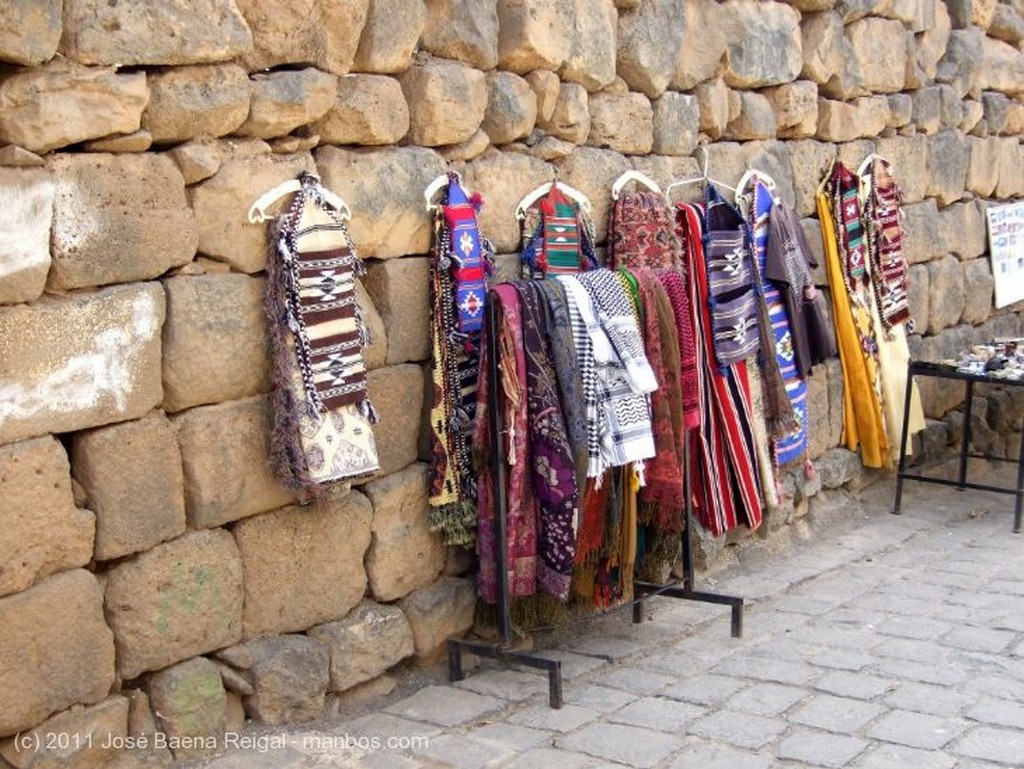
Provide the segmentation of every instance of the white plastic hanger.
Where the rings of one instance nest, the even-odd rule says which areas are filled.
[[[763,183],[770,191],[774,192],[777,186],[774,180],[766,173],[757,169],[751,168],[744,173],[736,187],[737,195],[743,194],[746,187],[755,178]]]
[[[858,167],[857,173],[858,177],[862,177],[867,173],[869,168],[873,165],[874,161],[879,160],[887,162],[885,158],[875,153],[871,153],[864,159]]]
[[[719,181],[708,176],[709,159],[709,155],[704,145],[698,147],[703,156],[703,165],[699,176],[681,180],[670,183],[665,191],[666,198],[672,189],[690,184],[699,183],[711,183],[717,186],[733,191],[734,194],[737,193],[737,188]]]
[[[515,212],[518,219],[523,219],[528,209],[538,200],[549,192],[558,179],[545,183],[525,195],[518,204]],[[580,207],[584,212],[589,213],[592,205],[586,195],[570,186],[561,182],[557,182],[560,191],[577,202]]]
[[[437,207],[433,200],[439,191],[448,185],[449,180],[447,172],[436,177],[427,187],[424,192],[427,213],[432,211]],[[455,175],[461,185],[462,180],[461,175],[455,172]]]
[[[630,182],[634,181],[647,187],[660,195],[661,190],[657,183],[641,172],[632,169],[626,171],[617,178],[613,184],[612,189],[612,196],[613,200],[617,200],[624,186]]]
[[[256,199],[248,211],[248,222],[255,224],[274,218],[267,214],[267,208],[285,195],[299,192],[302,188],[300,179],[290,179],[276,186]],[[347,220],[351,218],[351,212],[347,204],[340,196],[321,186],[324,201],[336,210],[341,218]]]

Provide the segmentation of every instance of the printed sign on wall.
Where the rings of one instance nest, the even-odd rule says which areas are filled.
[[[1005,205],[990,206],[987,211],[990,253],[995,289],[995,307],[1000,308],[1024,299],[1024,201]]]

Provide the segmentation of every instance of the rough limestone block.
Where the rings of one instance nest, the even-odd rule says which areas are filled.
[[[126,134],[113,134],[109,136],[84,143],[83,148],[86,152],[107,153],[144,153],[152,147],[152,138],[149,132],[142,128],[134,132]]]
[[[498,0],[426,0],[427,17],[419,44],[424,50],[438,57],[460,61],[483,71],[493,70],[498,64]]]
[[[844,393],[844,381],[841,362],[838,357],[826,361],[825,368],[828,374],[829,428],[827,446],[838,446],[841,440],[845,414]]]
[[[611,200],[608,194],[616,178],[629,168],[628,162],[624,156],[613,150],[582,147],[573,151],[559,166],[560,176],[568,184],[583,193],[591,203],[591,216],[595,229],[595,237],[598,243],[603,243],[606,237],[608,217],[611,209]]]
[[[418,365],[407,363],[373,370],[368,375],[368,389],[370,397],[380,416],[379,422],[373,427],[378,453],[380,469],[376,477],[382,477],[407,466],[417,458],[417,437],[423,400],[423,372]]]
[[[935,197],[940,206],[945,206],[961,198],[966,185],[967,169],[969,158],[969,148],[964,137],[955,131],[944,131],[928,139],[928,160],[927,164],[929,183],[926,192],[928,196]]]
[[[265,268],[267,249],[266,225],[253,225],[248,222],[246,214],[251,204],[259,195],[284,181],[294,179],[303,171],[316,171],[309,153],[295,155],[278,155],[260,154],[234,157],[225,161],[214,175],[190,189],[190,197],[199,229],[198,250],[204,254],[218,260],[226,262],[240,272],[255,273]],[[287,205],[289,197],[285,195],[275,211]]]
[[[369,0],[298,0],[282,3],[278,0],[234,0],[252,33],[253,48],[243,56],[242,63],[250,72],[296,62],[304,62],[334,74],[346,74],[351,68],[368,12]]]
[[[995,196],[1000,199],[1005,199],[1024,195],[1024,159],[1019,142],[1016,138],[997,139],[999,147],[999,180],[995,192]]]
[[[252,37],[235,3],[228,0],[166,0],[162,2],[130,3],[110,3],[105,0],[64,0],[64,27],[60,50],[65,56],[85,64],[126,66],[147,65],[175,65],[225,61],[248,52],[252,45]]]
[[[816,215],[816,204],[815,199],[816,189],[829,161],[834,155],[836,149],[832,145],[806,139],[788,142],[790,160],[794,189],[793,208],[802,216]]]
[[[590,130],[587,139],[588,146],[611,149],[624,154],[644,155],[650,153],[653,145],[653,112],[650,102],[643,94],[630,92],[621,96],[605,91],[591,95],[589,100]]]
[[[363,283],[384,323],[387,337],[387,365],[424,360],[430,357],[429,343],[431,316],[427,288],[429,281],[427,257],[407,257],[369,264]]]
[[[382,259],[409,254],[424,254],[430,249],[431,221],[423,206],[423,191],[432,180],[447,170],[442,156],[424,147],[391,147],[378,150],[347,150],[334,147],[321,147],[315,152],[316,162],[325,185],[341,196],[349,205],[353,214],[349,229],[361,258],[377,257]]]
[[[417,463],[384,478],[367,483],[365,492],[373,505],[372,540],[365,560],[372,596],[379,601],[392,601],[430,584],[444,568],[445,550],[439,533],[429,531],[426,523],[429,469],[425,464]]]
[[[234,64],[222,65],[199,65],[175,68],[149,74],[147,80],[150,91],[150,99],[142,118],[142,127],[150,132],[153,142],[159,144],[181,142],[197,137],[220,137],[234,132],[246,119],[249,112],[251,84],[245,70]]]
[[[54,438],[48,436],[0,447],[0,576],[0,596],[23,590],[50,574],[88,564],[92,555],[95,521],[92,512],[76,509],[72,495],[69,464],[64,449]]]
[[[965,99],[963,102],[963,117],[961,123],[958,127],[961,132],[967,134],[972,134],[977,130],[982,130],[978,127],[984,125],[983,117],[984,113],[984,109],[982,103],[973,99]]]
[[[220,656],[243,670],[245,677],[252,682],[252,692],[243,699],[248,716],[265,724],[283,724],[309,721],[320,717],[323,713],[330,677],[329,669],[330,655],[327,644],[320,638],[301,635],[277,635],[252,639],[222,652]]]
[[[999,3],[994,9],[991,23],[986,30],[989,36],[1014,45],[1019,43],[1024,37],[1024,19],[1020,14],[1021,9],[1012,5]]]
[[[808,456],[815,461],[827,449],[833,447],[830,443],[828,385],[828,373],[825,367],[819,365],[813,369],[812,374],[807,378]]]
[[[823,95],[838,99],[850,98],[864,92],[852,45],[844,33],[845,29],[842,19],[837,12],[806,14],[801,22],[801,30],[803,63],[801,76],[818,84]]]
[[[760,93],[749,91],[737,92],[740,102],[739,116],[729,121],[725,133],[729,139],[743,141],[775,138],[776,133],[776,118],[771,104],[767,97]]]
[[[877,93],[894,93],[904,89],[907,66],[907,50],[904,25],[899,21],[874,17],[867,17],[850,23],[845,32],[851,47],[856,69],[859,75],[859,85],[864,90]]]
[[[415,652],[412,629],[402,610],[397,606],[380,604],[365,599],[342,620],[310,628],[309,635],[327,646],[330,652],[330,691],[340,692],[375,678]]]
[[[525,79],[535,94],[538,121],[545,124],[551,120],[559,94],[560,82],[556,74],[547,70],[536,70],[526,75]]]
[[[972,200],[953,204],[941,210],[940,217],[942,227],[941,236],[947,250],[963,260],[971,260],[985,253],[988,247],[986,218],[983,206],[977,201]]]
[[[929,288],[929,272],[927,264],[913,264],[908,267],[908,279],[909,283],[908,300],[911,316],[914,321],[916,329],[927,329],[929,321],[930,293]]]
[[[696,96],[668,91],[653,103],[653,137],[652,152],[658,155],[687,156],[696,148],[700,117],[699,105]]]
[[[933,14],[932,24],[925,30],[915,35],[916,51],[916,63],[922,73],[927,80],[934,80],[936,76],[939,62],[945,53],[952,28],[950,16],[946,3],[936,1],[933,5]]]
[[[128,719],[129,703],[125,697],[115,694],[95,705],[87,707],[78,705],[57,714],[22,734],[20,739],[0,744],[0,760],[6,759],[15,769],[57,769],[61,767],[96,767],[119,766],[118,759],[123,758]],[[41,747],[34,749],[25,749],[28,745]]]
[[[388,352],[388,340],[384,322],[363,285],[361,281],[356,279],[356,301],[370,336],[370,343],[362,348],[362,353],[367,371],[386,365]]]
[[[818,99],[818,120],[816,138],[830,142],[850,142],[859,138],[877,136],[885,126],[888,120],[888,101],[883,97],[861,97],[848,102],[842,102],[829,99]]]
[[[721,4],[715,0],[692,0],[682,5],[685,23],[670,84],[671,89],[683,91],[691,90],[700,83],[714,78],[718,73],[728,45],[742,34],[734,6]],[[709,34],[709,30],[715,30],[717,34]]]
[[[223,530],[188,532],[177,539],[164,543],[112,567],[107,574],[105,601],[107,619],[114,632],[118,653],[118,673],[122,679],[131,679],[145,671],[158,670],[176,662],[235,643],[242,636],[242,563],[237,546],[229,533]]]
[[[54,154],[48,161],[55,188],[52,234],[52,265],[48,286],[61,290],[149,279],[191,261],[195,255],[198,238],[196,221],[186,201],[184,179],[170,157],[151,153],[123,155],[89,154]]]
[[[916,90],[912,94],[912,121],[919,132],[929,135],[937,133],[941,125],[941,95],[940,86],[931,86]]]
[[[147,283],[103,289],[99,292],[0,308],[0,444],[50,432],[66,432],[142,416],[162,400],[160,375],[160,330],[164,320],[164,294],[159,284]]]
[[[791,82],[799,76],[802,68],[802,54],[800,32],[800,14],[790,5],[774,3],[740,3],[736,5],[737,19],[746,33],[730,43],[726,52],[724,77],[727,84],[734,88],[758,88]]]
[[[411,594],[400,601],[399,606],[406,616],[412,629],[416,658],[426,663],[441,657],[445,650],[445,643],[448,638],[462,636],[472,625],[476,602],[475,589],[471,580],[449,577],[442,577],[433,584]]]
[[[904,206],[902,223],[903,233],[903,254],[909,264],[928,262],[945,254],[946,247],[941,238],[941,221],[934,199],[929,198],[921,202]]]
[[[262,634],[294,632],[342,618],[361,600],[368,583],[362,561],[371,539],[372,506],[364,495],[353,491],[337,499],[332,499],[314,507],[289,507],[242,521],[234,529],[245,573],[245,635],[248,639]]]
[[[961,316],[965,306],[966,295],[963,269],[959,261],[954,256],[946,256],[929,263],[929,290],[931,299],[929,303],[929,316],[927,330],[928,334],[934,334],[957,323]]]
[[[51,714],[77,703],[92,704],[105,698],[114,682],[114,638],[104,621],[102,592],[95,577],[85,570],[77,569],[54,575],[26,591],[0,599],[0,702],[0,738],[34,726]]]
[[[353,64],[354,69],[367,73],[397,73],[409,68],[415,48],[426,25],[427,13],[424,0],[370,0],[366,18]]]
[[[943,84],[939,86],[940,104],[940,129],[945,130],[957,129],[964,117],[964,106],[963,101],[949,85]]]
[[[550,120],[540,120],[539,125],[550,135],[568,142],[579,144],[585,142],[589,133],[591,121],[589,109],[589,101],[587,93],[583,86],[573,83],[562,83]]]
[[[558,70],[572,46],[571,42],[574,25],[574,9],[572,5],[554,0],[497,0],[498,27],[500,31],[498,38],[498,64],[500,69],[522,74],[538,69]]]
[[[528,82],[518,75],[506,72],[491,72],[486,75],[488,94],[487,105],[480,128],[486,132],[491,144],[497,145],[506,144],[526,137],[533,131],[537,116],[536,97]]]
[[[631,90],[638,91],[651,98],[657,98],[667,89],[675,74],[683,33],[686,27],[684,4],[668,0],[648,0],[635,9],[619,14],[616,67],[617,74],[625,80]]]
[[[322,142],[333,144],[384,145],[397,143],[408,132],[410,123],[409,111],[404,94],[398,81],[388,76],[356,74],[337,79],[337,95],[325,113],[308,128],[310,132],[320,135]]]
[[[117,74],[114,68],[87,68],[56,60],[44,66],[21,71],[6,78],[0,85],[0,141],[11,143],[34,152],[45,152],[72,144],[117,133],[131,133],[138,129],[149,94],[144,73]]]
[[[258,73],[251,76],[251,92],[246,120],[234,132],[239,135],[267,139],[284,136],[301,126],[318,121],[334,106],[339,82],[337,77],[313,68],[307,68],[302,70]]]
[[[204,749],[207,738],[211,738],[215,746],[220,748],[226,728],[227,697],[217,665],[204,657],[196,657],[155,673],[148,682],[148,692],[152,707],[159,715],[162,730],[171,742],[181,747],[172,747],[173,756],[179,761],[209,753]]]
[[[925,136],[881,138],[877,144],[877,153],[889,160],[892,165],[902,193],[905,204],[916,203],[924,199],[928,183],[927,166],[928,142]]]
[[[487,87],[485,74],[460,63],[440,60],[429,60],[413,65],[398,78],[410,110],[410,127],[407,138],[413,144],[429,147],[458,143],[470,138],[482,123],[487,105]]]
[[[982,43],[982,59],[976,63],[976,87],[983,91],[999,91],[1009,94],[1019,94],[1024,92],[1024,53],[1007,43],[984,36]]]
[[[821,485],[823,489],[833,489],[838,488],[859,475],[863,471],[859,455],[845,448],[837,447],[826,451],[815,461],[816,472],[821,475]]]
[[[965,295],[965,300],[960,322],[966,324],[979,325],[988,319],[992,312],[994,282],[991,270],[990,260],[982,258],[969,260],[963,264],[963,275]]]
[[[193,406],[232,400],[267,391],[269,387],[269,352],[263,301],[265,279],[237,274],[174,277],[166,281],[167,315],[164,332],[163,378],[164,382],[164,409],[174,412]]]
[[[570,37],[571,47],[558,73],[564,81],[579,83],[592,93],[612,83],[616,76],[616,32],[618,17],[612,0],[572,0],[574,25]]]
[[[887,98],[890,114],[887,126],[893,128],[901,128],[908,125],[912,119],[913,102],[911,96],[905,93],[889,94]]]
[[[191,409],[173,418],[183,459],[188,522],[194,528],[210,528],[285,505],[295,498],[281,486],[272,473],[269,460],[269,440],[272,422],[269,403],[264,396]]]
[[[818,107],[818,85],[811,80],[798,80],[794,82],[764,89],[761,93],[768,101],[773,112],[780,132],[786,129],[798,129],[812,119],[816,128]]]
[[[6,4],[6,11],[0,22],[0,60],[26,66],[36,66],[52,58],[57,50],[62,31],[62,0],[12,0]]]
[[[186,527],[182,463],[176,436],[170,422],[157,413],[140,420],[122,423],[76,434],[71,445],[72,473],[86,494],[86,505],[96,514],[96,560],[109,560],[144,550],[184,533]]]
[[[41,169],[0,167],[0,241],[0,305],[33,301],[42,294],[51,262],[50,249],[50,234],[54,196],[54,187],[50,174]]]
[[[938,64],[935,77],[936,81],[950,84],[960,97],[979,90],[977,85],[978,73],[978,63],[982,57],[982,49],[985,37],[982,31],[974,27],[967,29],[956,29],[950,34],[945,52]]]

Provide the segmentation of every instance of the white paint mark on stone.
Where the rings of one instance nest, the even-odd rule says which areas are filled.
[[[0,280],[12,275],[37,268],[43,268],[43,280],[50,261],[49,243],[54,196],[54,185],[46,173],[38,170],[0,169]]]

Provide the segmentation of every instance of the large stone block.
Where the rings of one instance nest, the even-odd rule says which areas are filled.
[[[572,0],[573,10],[573,32],[570,36],[571,47],[559,72],[563,80],[581,84],[589,91],[596,91],[612,83],[616,76],[616,32],[618,16],[612,0]]]
[[[0,565],[0,596],[23,590],[50,574],[88,564],[91,558],[95,524],[93,513],[76,508],[72,495],[68,461],[64,449],[54,438],[48,436],[0,447]]]
[[[319,120],[334,106],[339,82],[338,78],[314,68],[307,69],[254,74],[251,78],[251,92],[247,116],[244,122],[235,132],[240,135],[268,139],[287,135],[299,127]]]
[[[916,90],[912,94],[912,119],[917,130],[922,133],[929,135],[936,133],[941,125],[941,97],[940,86],[930,86]]]
[[[1019,43],[1024,37],[1024,19],[1021,15],[1019,6],[1015,8],[1013,5],[1001,3],[995,6],[991,23],[987,30],[989,36],[1014,45]]]
[[[272,423],[269,403],[265,397],[258,396],[237,401],[191,409],[175,417],[173,422],[177,430],[183,462],[188,522],[194,528],[210,528],[285,505],[293,501],[293,496],[285,490],[275,478],[269,465],[269,439]]]
[[[982,43],[981,61],[977,62],[976,86],[981,91],[999,91],[1009,94],[1019,94],[1024,92],[1024,53],[1007,43],[984,36]]]
[[[841,440],[845,416],[844,388],[845,386],[841,362],[838,357],[825,361],[825,366],[828,376],[829,427],[827,443],[830,447],[838,446]]]
[[[583,193],[591,203],[590,215],[595,227],[595,236],[598,243],[604,242],[607,230],[607,224],[612,202],[608,193],[617,177],[630,168],[627,159],[616,151],[587,147],[582,147],[574,150],[559,166],[560,176],[568,184]]]
[[[184,533],[186,526],[184,500],[182,461],[173,427],[164,416],[157,414],[135,421],[127,422],[76,434],[71,446],[72,474],[85,492],[86,503],[96,516],[95,556],[97,560],[109,560],[144,550]]]
[[[939,206],[945,206],[961,198],[966,185],[967,169],[969,158],[969,149],[965,138],[956,131],[943,131],[928,139],[928,160],[927,165],[929,180],[926,194],[937,199]]]
[[[996,139],[999,146],[999,180],[995,192],[995,196],[1000,199],[1005,199],[1024,195],[1024,157],[1022,157],[1021,146],[1017,138],[1010,138]]]
[[[497,0],[498,28],[498,68],[521,74],[525,74],[535,69],[558,70],[572,47],[571,34],[573,27],[573,6],[559,0]]]
[[[861,90],[879,93],[894,93],[903,89],[907,67],[907,49],[904,25],[899,21],[872,17],[867,17],[850,23],[846,28],[845,33],[850,43]]]
[[[36,66],[52,58],[57,50],[62,31],[62,0],[11,0],[0,23],[0,59],[24,66]]]
[[[84,570],[76,569],[55,575],[26,591],[0,599],[0,625],[4,630],[0,635],[0,736],[7,736],[36,725],[47,716],[77,703],[92,704],[105,698],[114,682],[114,638],[104,621],[102,592],[95,577]]]
[[[475,589],[471,580],[449,577],[442,577],[430,586],[414,592],[400,601],[399,606],[405,614],[412,629],[415,647],[415,656],[422,661],[434,661],[444,653],[446,639],[461,636],[472,626],[476,602]]]
[[[965,298],[962,314],[959,321],[966,324],[979,325],[988,319],[992,314],[994,281],[992,276],[990,260],[982,258],[969,260],[963,264],[963,275]]]
[[[775,138],[777,125],[775,114],[771,102],[761,93],[750,91],[734,92],[739,99],[739,115],[728,123],[725,133],[729,139],[743,141],[770,139]]]
[[[346,691],[352,687],[375,678],[414,653],[414,644],[411,626],[400,608],[364,600],[342,620],[310,628],[309,635],[327,646],[330,652],[330,690],[337,692]]]
[[[217,172],[205,181],[190,188],[190,197],[199,229],[198,250],[204,254],[228,264],[240,272],[255,273],[265,268],[267,249],[266,227],[249,224],[245,215],[252,203],[259,195],[284,181],[296,178],[303,171],[316,171],[310,155],[303,153],[296,155],[257,154],[232,157],[224,161]]]
[[[431,234],[431,220],[424,209],[422,192],[434,178],[446,172],[446,164],[441,156],[429,149],[418,147],[399,147],[376,150],[349,150],[322,146],[316,153],[316,161],[325,185],[343,197],[351,207],[353,214],[349,229],[361,257],[387,258],[409,254],[422,254],[429,250]]]
[[[367,484],[365,490],[374,508],[372,528],[373,537],[366,558],[366,568],[373,597],[379,601],[392,601],[430,584],[443,569],[445,561],[445,549],[440,535],[427,529],[428,468],[425,464],[416,463],[402,470]]]
[[[368,12],[369,0],[299,0],[283,3],[278,0],[234,0],[252,32],[253,48],[243,56],[242,61],[249,71],[262,70],[281,65],[303,62],[334,74],[346,74],[351,68]]]
[[[224,529],[189,533],[115,565],[108,571],[105,592],[106,617],[116,637],[118,674],[123,679],[132,679],[144,671],[158,670],[190,657],[230,645],[240,640],[242,633],[242,561],[233,538]]]
[[[859,455],[845,448],[835,447],[826,451],[816,460],[815,465],[817,472],[821,477],[821,485],[823,489],[836,489],[855,478],[863,471]]]
[[[220,747],[226,728],[227,695],[217,665],[205,657],[198,657],[169,667],[154,674],[148,682],[148,694],[154,710],[159,714],[162,730],[173,745],[172,752],[179,761],[211,752],[204,749],[208,739],[216,749]]]
[[[927,262],[940,257],[947,252],[941,237],[941,221],[934,199],[928,198],[922,202],[903,206],[903,243],[903,253],[909,264]]]
[[[984,208],[976,201],[972,200],[953,204],[941,210],[939,214],[942,228],[940,235],[947,251],[953,253],[962,260],[970,260],[985,253],[988,247],[986,218]]]
[[[192,260],[195,254],[198,238],[196,221],[186,201],[184,179],[171,158],[156,154],[53,154],[48,162],[55,188],[51,244],[53,262],[48,285],[61,290],[149,279]]]
[[[228,0],[168,0],[164,2],[110,3],[105,0],[64,0],[64,26],[60,49],[65,56],[85,64],[126,66],[147,65],[175,65],[225,61],[248,52],[252,46],[252,36],[235,3]]]
[[[817,366],[807,380],[808,455],[813,461],[831,447],[829,430],[828,371],[822,366]]]
[[[981,99],[983,107],[983,117],[988,127],[989,135],[1003,135],[1011,132],[1008,129],[1010,121],[1011,107],[1017,104],[1011,101],[1010,97],[998,92],[987,92],[982,94]]]
[[[338,79],[336,98],[326,113],[309,128],[310,132],[318,134],[323,142],[333,144],[383,145],[396,143],[408,132],[410,124],[409,109],[400,84],[393,78],[380,75],[364,75],[356,74]]]
[[[469,139],[481,125],[487,105],[487,93],[486,76],[481,72],[460,63],[441,60],[428,60],[414,65],[398,77],[410,111],[410,126],[408,137],[409,143],[430,147],[458,143]]]
[[[550,135],[568,142],[579,144],[585,142],[590,130],[591,120],[589,110],[589,101],[587,93],[583,86],[573,83],[562,83],[559,89],[558,95],[550,120],[539,120],[539,125]]]
[[[11,143],[34,152],[44,152],[87,140],[118,133],[131,133],[138,129],[149,94],[144,73],[117,74],[114,68],[87,68],[56,60],[46,66],[21,71],[6,78],[0,85],[0,141]]]
[[[667,89],[675,74],[683,35],[686,28],[686,18],[683,4],[667,0],[648,0],[635,9],[620,13],[618,23],[616,68],[617,74],[625,80],[632,90],[641,92],[651,98],[657,98]]]
[[[908,125],[912,119],[912,112],[913,104],[911,96],[905,93],[897,93],[888,95],[888,102],[890,114],[887,127],[892,128],[902,128]]]
[[[779,132],[793,139],[813,135],[817,126],[818,100],[818,87],[813,81],[799,80],[793,82],[765,89],[762,93],[767,99],[774,113]]]
[[[524,138],[533,131],[537,115],[536,97],[528,82],[521,77],[512,73],[498,71],[487,74],[486,80],[488,92],[487,107],[480,127],[486,132],[491,144],[498,145],[504,144]]]
[[[936,2],[932,4],[934,13],[932,23],[929,28],[915,35],[916,49],[916,63],[926,79],[934,80],[936,76],[939,62],[945,53],[952,28],[950,16],[946,3]]]
[[[220,656],[243,670],[246,679],[251,682],[253,692],[244,698],[245,710],[250,717],[267,724],[282,724],[308,721],[320,717],[323,713],[330,678],[329,669],[330,656],[327,644],[320,638],[297,635],[275,635],[252,639],[222,652]]]
[[[560,82],[556,74],[547,70],[535,70],[524,77],[535,94],[537,113],[537,118],[542,124],[551,120],[559,94]]]
[[[719,3],[714,0],[691,0],[683,5],[685,24],[670,84],[671,88],[683,91],[691,90],[700,83],[715,78],[720,72],[727,45],[742,34],[733,6]],[[709,34],[709,30],[715,30],[716,34]]]
[[[457,60],[484,71],[495,69],[498,62],[498,0],[426,0],[427,17],[420,43],[423,49],[436,56]]]
[[[905,204],[915,203],[923,200],[929,181],[927,171],[928,145],[926,137],[918,135],[906,137],[901,136],[879,139],[877,145],[877,153],[889,160],[894,168]]]
[[[613,94],[606,91],[591,95],[589,100],[590,130],[587,139],[588,146],[611,149],[624,154],[644,155],[651,151],[653,144],[653,112],[650,102],[643,94],[632,92],[622,95]]]
[[[653,103],[653,138],[652,151],[659,155],[686,156],[692,153],[697,145],[700,116],[699,105],[696,96],[668,91]]]
[[[965,305],[965,292],[964,273],[960,263],[954,256],[946,256],[929,263],[929,290],[931,299],[929,303],[929,317],[927,329],[928,333],[934,334],[957,323],[962,315]]]
[[[167,315],[164,331],[164,354],[163,358],[164,408],[175,413],[191,406],[232,400],[267,391],[269,387],[268,343],[263,298],[265,279],[236,274],[174,277],[166,281]]]
[[[909,288],[908,293],[908,301],[912,318],[916,329],[927,329],[929,321],[930,293],[929,288],[929,272],[927,264],[915,264],[909,266],[908,271]]]
[[[417,458],[417,435],[423,400],[423,372],[418,365],[407,363],[373,370],[368,375],[368,388],[371,399],[381,419],[373,428],[377,446],[380,468],[378,477],[382,477],[407,466]]]
[[[363,283],[384,323],[387,337],[387,365],[413,361],[422,361],[429,357],[431,310],[428,299],[428,259],[424,257],[408,257],[370,264]]]
[[[801,21],[801,31],[803,64],[801,72],[802,76],[815,82],[829,95],[840,98],[856,95],[859,91],[859,77],[851,44],[844,34],[844,24],[839,14],[832,12],[806,14]]]
[[[153,142],[158,144],[180,142],[197,137],[219,137],[232,133],[245,121],[249,112],[251,85],[245,70],[235,64],[222,65],[199,65],[176,68],[149,74],[147,80],[150,91],[150,99],[142,118],[142,128],[150,132]]]
[[[861,128],[857,123],[858,112],[855,103],[819,98],[816,138],[823,141],[832,142],[849,142],[863,135]]]
[[[802,216],[810,216],[817,213],[815,198],[817,186],[835,152],[835,146],[807,139],[790,142],[788,144],[794,189],[793,207]]]
[[[977,63],[982,59],[982,48],[985,37],[981,30],[974,28],[956,29],[951,32],[944,55],[938,64],[935,77],[936,81],[950,84],[961,98],[970,92],[977,92]]]
[[[729,43],[726,53],[724,77],[727,84],[735,88],[755,88],[777,85],[795,80],[802,70],[802,53],[800,29],[800,14],[791,6],[776,2],[759,3],[755,2],[735,2],[734,6],[738,22],[746,33]]]
[[[427,11],[423,0],[370,0],[358,47],[353,62],[353,68],[364,73],[397,73],[409,68],[414,51],[426,25]]]
[[[6,759],[14,769],[87,769],[91,767],[123,766],[118,759],[124,758],[124,739],[127,735],[129,703],[125,697],[115,694],[95,705],[85,707],[78,705],[57,714],[20,735],[18,739],[0,743],[0,760]],[[140,748],[131,760],[144,764],[146,751]]]
[[[245,605],[244,624],[246,639],[265,634],[294,632],[344,617],[363,597],[367,583],[363,560],[371,539],[372,506],[365,496],[353,491],[337,499],[328,500],[314,507],[289,507],[242,521],[234,529],[245,574]]]
[[[99,292],[0,308],[0,444],[50,432],[66,432],[142,416],[162,400],[160,375],[160,330],[164,320],[164,294],[158,283],[106,288]]]
[[[0,208],[0,304],[7,304],[33,301],[42,294],[51,262],[50,249],[50,234],[54,196],[54,186],[50,175],[43,170],[28,168],[0,168],[0,199],[4,200]]]

